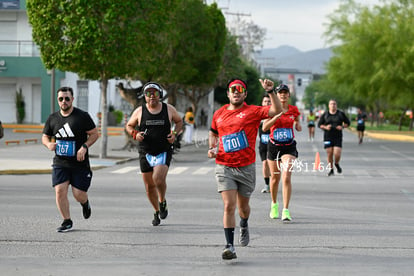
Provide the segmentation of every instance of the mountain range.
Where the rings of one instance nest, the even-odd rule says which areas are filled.
[[[315,74],[325,74],[326,72],[325,65],[330,59],[333,55],[331,48],[322,48],[304,52],[297,49],[291,46],[285,45],[276,48],[267,48],[255,53],[254,59],[260,64],[265,67],[271,67],[281,69],[296,69],[302,71],[310,71]]]

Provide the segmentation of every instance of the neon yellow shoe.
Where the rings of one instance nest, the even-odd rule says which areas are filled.
[[[279,205],[277,201],[276,203],[271,202],[271,206],[270,215],[269,213],[270,218],[275,219],[277,219],[279,217],[279,213],[278,209]]]
[[[282,212],[282,216],[281,220],[284,222],[288,222],[292,220],[290,214],[289,210],[284,208]]]

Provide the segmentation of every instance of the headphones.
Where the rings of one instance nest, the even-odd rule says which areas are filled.
[[[163,89],[160,84],[159,84],[155,82],[149,82],[145,84],[142,88],[142,92],[145,96],[145,90],[149,88],[154,88],[158,90],[160,94],[160,98],[162,99],[163,97]]]

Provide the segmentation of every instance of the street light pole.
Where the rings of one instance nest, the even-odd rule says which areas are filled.
[[[51,70],[51,113],[54,113],[55,111],[55,98],[56,98],[54,93],[55,87],[55,70],[53,67]]]

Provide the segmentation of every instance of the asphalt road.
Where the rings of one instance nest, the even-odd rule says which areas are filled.
[[[314,172],[312,168],[316,152],[320,152],[321,162],[325,161],[321,132],[317,133],[316,142],[307,142],[307,132],[298,134],[298,149],[302,166],[298,166],[293,176],[293,192],[290,209],[293,221],[287,225],[269,218],[270,195],[259,193],[262,187],[261,166],[257,161],[257,186],[251,200],[252,213],[249,221],[251,236],[250,246],[240,247],[236,241],[237,260],[221,261],[221,252],[225,242],[222,224],[222,201],[216,190],[213,161],[206,158],[206,145],[202,141],[195,146],[186,146],[174,159],[168,178],[167,198],[170,212],[169,217],[156,228],[151,225],[152,213],[135,161],[95,171],[89,194],[93,213],[89,220],[83,220],[80,206],[70,197],[74,232],[56,233],[55,229],[61,222],[57,209],[49,175],[0,175],[0,275],[241,275],[411,275],[414,268],[414,207],[413,164],[414,148],[411,143],[367,140],[361,145],[357,145],[357,139],[352,133],[345,132],[342,163],[344,174],[327,177],[325,172]]]

